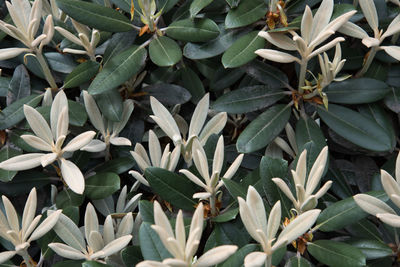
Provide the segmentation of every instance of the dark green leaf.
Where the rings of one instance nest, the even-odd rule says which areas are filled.
[[[212,217],[212,221],[221,223],[223,222],[227,222],[232,220],[236,218],[238,214],[239,210],[238,208],[231,208],[231,209],[222,213],[221,213],[217,216],[213,218]]]
[[[29,96],[31,93],[30,79],[29,74],[25,67],[23,65],[19,65],[14,71],[13,76],[10,82],[9,83],[9,89],[7,95],[7,105],[9,105],[14,102],[25,97]]]
[[[129,48],[133,43],[137,35],[135,32],[124,32],[120,33],[115,33],[110,39],[103,56],[103,62],[104,68],[110,60],[111,59],[123,51]]]
[[[132,46],[131,48],[119,54],[111,59],[108,63],[96,77],[88,89],[90,94],[100,94],[107,91],[111,90],[124,82],[137,73],[141,68],[144,63],[147,56],[146,49],[136,46]]]
[[[245,66],[245,69],[248,75],[249,75],[258,81],[272,88],[281,88],[286,87],[289,83],[288,79],[285,73],[278,69],[274,67],[262,62],[257,60],[252,62]]]
[[[142,217],[142,220],[151,224],[154,224],[154,218],[153,203],[149,201],[145,200],[141,200],[140,202],[139,200],[139,211]]]
[[[326,146],[326,143],[325,138],[320,128],[316,122],[312,119],[309,117],[304,117],[302,116],[299,120],[296,125],[296,141],[298,148],[299,149],[305,145],[307,143],[311,141],[316,145],[319,150],[323,150],[321,149]]]
[[[205,92],[204,86],[198,75],[191,69],[190,68],[185,66],[185,67],[180,70],[181,78],[182,83],[184,87],[185,88],[189,91],[192,97],[191,98],[192,102],[196,103],[204,96]]]
[[[125,266],[134,266],[143,260],[142,253],[141,255],[141,250],[139,246],[129,246],[127,247],[121,251],[121,256]]]
[[[128,18],[123,15],[117,11],[100,5],[88,2],[75,0],[57,0],[58,7],[72,18],[83,24],[96,29],[111,32],[120,32],[133,30],[132,26]]]
[[[360,250],[350,245],[343,243],[330,240],[318,240],[312,243],[308,243],[308,250],[310,254],[322,263],[335,267],[348,267],[365,266],[366,262],[366,258],[365,257]]]
[[[241,0],[225,0],[229,5],[231,8],[235,8],[239,5],[240,1]]]
[[[329,101],[333,103],[350,104],[358,104],[369,103],[374,102],[383,98],[389,92],[389,88],[384,82],[377,80],[369,78],[361,78],[357,79],[348,79],[344,81],[340,82],[335,82],[324,88],[324,92],[327,94]]]
[[[114,173],[108,172],[98,173],[86,179],[85,186],[85,191],[87,197],[93,200],[100,199],[107,197],[111,195],[115,192],[120,189],[120,179],[118,175]]]
[[[369,260],[381,258],[389,256],[393,255],[392,254],[392,249],[386,244],[375,240],[361,239],[352,239],[345,242],[348,243],[348,244],[359,249],[365,256],[367,260]]]
[[[193,210],[195,205],[197,204],[192,197],[195,192],[196,194],[196,187],[187,178],[164,169],[154,167],[146,168],[145,176],[154,192],[160,196],[160,197],[169,202],[174,206],[181,209],[188,210]]]
[[[279,100],[285,95],[283,91],[278,89],[271,89],[267,86],[263,85],[256,85],[242,88],[229,92],[225,94],[220,97],[213,103],[212,108],[219,111],[223,111],[236,114],[245,113],[261,109],[269,106],[273,104]]]
[[[47,52],[49,53],[45,53],[46,58],[51,69],[58,72],[62,73],[67,74],[71,73],[75,68],[77,65],[72,56],[67,54],[61,54],[57,52]]]
[[[374,121],[365,117],[359,113],[347,108],[338,105],[330,104],[328,110],[321,106],[318,106],[318,113],[321,118],[331,129],[344,138],[353,143],[361,147],[374,151],[389,151],[392,147],[392,141],[388,134],[381,126]]]
[[[259,116],[247,126],[245,130],[241,134],[238,139],[236,146],[239,152],[244,153],[249,153],[260,149],[264,147],[270,143],[282,130],[285,126],[290,117],[291,111],[291,105],[277,105],[270,108]]]
[[[86,82],[87,82],[96,75],[98,71],[100,66],[99,63],[92,61],[88,61],[79,65],[74,69],[68,75],[65,79],[63,87],[66,88],[70,88],[77,87]]]
[[[74,101],[68,100],[69,111],[68,109],[70,124],[76,126],[83,126],[85,123],[87,119],[87,114],[85,109],[82,104],[79,103]]]
[[[198,59],[204,59],[213,57],[225,52],[239,37],[248,32],[247,29],[243,30],[233,30],[229,31],[222,29],[222,31],[218,37],[208,42],[203,44],[199,44],[191,43],[186,44],[183,50],[183,55],[188,58],[193,60]]]
[[[189,42],[205,42],[213,39],[217,37],[220,33],[219,29],[215,22],[207,18],[202,19],[198,19],[190,20],[192,19],[179,20],[174,22],[169,25],[166,31],[167,35],[176,40],[184,41]]]
[[[16,196],[30,192],[33,187],[40,188],[50,183],[52,178],[42,171],[28,170],[30,171],[21,171],[14,177],[12,181],[6,183],[0,182],[0,193],[10,196]]]
[[[69,189],[65,189],[57,194],[56,200],[56,204],[57,208],[61,209],[65,209],[66,207],[73,206],[79,207],[83,203],[84,197],[83,195],[80,195],[73,192]]]
[[[0,151],[0,162],[1,162],[16,156],[22,154],[22,152],[9,147],[10,146],[4,146]],[[12,180],[14,178],[17,173],[17,171],[9,171],[2,169],[0,169],[0,181],[3,182],[8,182]]]
[[[195,0],[191,3],[190,8],[190,17],[193,18],[204,8],[213,2],[213,0]]]
[[[68,260],[66,261],[61,261],[54,264],[53,267],[81,267],[83,261],[73,260]]]
[[[255,244],[248,244],[236,251],[233,255],[229,257],[227,261],[225,261],[223,265],[220,267],[241,267],[243,266],[244,258],[249,254],[252,252],[257,251],[259,250],[259,246]]]
[[[126,172],[132,168],[134,166],[135,162],[132,157],[119,157],[117,158],[116,158],[106,162],[102,165],[95,169],[96,172],[111,172],[119,174]]]
[[[226,28],[235,28],[245,26],[257,21],[262,18],[266,14],[267,10],[267,5],[264,0],[242,0],[237,8],[230,10],[227,15],[225,20],[225,24]]]
[[[31,95],[26,97],[25,97],[13,103],[0,112],[0,130],[3,130],[15,125],[24,119],[23,106],[25,104],[30,105],[28,106],[36,107],[42,99],[43,95]]]
[[[161,261],[166,258],[172,258],[171,254],[166,250],[157,233],[152,229],[150,224],[146,222],[143,222],[140,227],[139,233],[140,247],[144,260],[150,260]]]
[[[119,90],[113,89],[98,95],[94,95],[93,98],[94,97],[99,108],[102,114],[108,119],[112,121],[120,121],[122,118],[123,105],[122,98],[118,91]]]
[[[352,197],[339,201],[329,206],[322,211],[317,220],[317,226],[321,230],[325,232],[333,231],[338,230],[346,226],[356,222],[366,217],[368,214],[366,213],[357,205]],[[388,196],[383,192],[371,192],[367,194],[377,197],[383,201],[388,201]]]
[[[162,83],[158,83],[146,87],[145,86],[144,91],[153,96],[158,100],[165,105],[172,106],[172,105],[181,104],[185,103],[189,101],[191,97],[190,93],[184,88],[180,86],[172,84]]]
[[[175,65],[182,57],[182,52],[178,44],[173,40],[165,36],[161,36],[152,40],[149,46],[149,55],[151,60],[157,65],[161,67],[167,67]]]
[[[225,52],[222,58],[222,62],[225,68],[235,68],[244,65],[252,60],[258,56],[254,52],[258,49],[262,49],[265,45],[265,39],[258,36],[258,31],[253,31],[240,38],[229,48]]]
[[[400,113],[400,87],[396,88],[392,87],[390,87],[390,91],[386,96],[384,99],[384,102],[387,108],[396,113]]]
[[[224,182],[225,187],[226,187],[233,198],[235,200],[237,200],[238,197],[244,198],[245,200],[247,192],[247,188],[245,188],[237,182],[229,179],[222,178],[222,179]]]

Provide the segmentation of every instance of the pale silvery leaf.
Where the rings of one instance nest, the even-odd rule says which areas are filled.
[[[267,233],[267,239],[270,240],[274,239],[276,234],[279,229],[281,218],[281,206],[280,201],[277,201],[271,210],[270,213],[268,220],[267,230],[266,235]]]
[[[117,202],[116,207],[115,209],[117,213],[122,213],[125,206],[125,203],[127,195],[127,186],[125,185],[122,189],[119,195]]]
[[[338,30],[341,33],[355,38],[362,39],[368,37],[368,36],[367,32],[357,25],[351,22],[348,21],[342,25]]]
[[[400,227],[400,216],[392,214],[387,213],[385,214],[377,214],[376,216],[383,222],[393,227],[398,228]]]
[[[20,229],[19,226],[19,222],[17,213],[14,207],[7,197],[3,195],[2,197],[4,208],[6,212],[6,216],[7,218],[8,224],[12,230],[18,233]]]
[[[188,139],[192,136],[198,136],[206,120],[209,107],[209,94],[207,93],[198,103],[192,116],[189,128]]]
[[[289,188],[283,180],[279,178],[273,178],[272,180],[280,189],[293,203],[295,203],[297,202]]]
[[[136,267],[169,267],[169,266],[160,262],[147,260],[145,261],[143,261],[137,264]]]
[[[44,168],[45,167],[50,164],[54,162],[57,158],[57,153],[48,153],[50,154],[46,154],[41,157],[41,164]]]
[[[360,6],[367,21],[370,26],[374,31],[378,31],[379,22],[378,19],[377,11],[373,0],[363,0],[359,2]]]
[[[204,146],[208,139],[212,134],[217,134],[222,131],[222,130],[225,126],[227,121],[227,113],[225,112],[220,112],[208,121],[202,130],[200,135],[199,137],[199,141],[200,141],[202,146]]]
[[[311,40],[315,39],[323,30],[328,24],[331,18],[334,4],[332,0],[323,0],[316,13],[313,19],[312,23],[311,36]]]
[[[73,152],[78,150],[90,143],[90,142],[96,134],[94,131],[88,131],[83,133],[82,133],[77,136],[70,141],[64,148],[63,151],[68,152]]]
[[[40,238],[48,232],[54,227],[58,220],[62,211],[63,210],[57,210],[46,218],[35,230],[30,237],[28,241],[32,241],[36,240]]]
[[[262,252],[258,252],[258,251],[256,252],[252,252],[245,257],[244,262],[244,266],[247,267],[258,267],[262,266],[265,262],[267,258],[267,254]]]
[[[32,47],[36,47],[37,46],[45,39],[46,39],[47,36],[44,34],[39,35],[36,39],[35,39],[31,42],[30,46]]]
[[[400,62],[400,47],[398,46],[381,46],[382,49],[388,54],[397,60],[399,60]]]
[[[295,158],[295,153],[289,145],[285,140],[278,136],[273,141],[277,146],[288,154],[292,157]]]
[[[211,198],[211,193],[205,192],[202,192],[198,193],[193,194],[193,196],[192,197],[196,199],[196,198],[200,199],[204,199],[204,200],[209,198],[210,196]]]
[[[114,229],[113,222],[111,215],[108,215],[105,220],[103,228],[103,239],[105,244],[107,244],[111,242],[115,239]]]
[[[299,159],[298,160],[295,173],[297,174],[298,181],[294,180],[296,184],[300,184],[298,185],[304,186],[306,178],[307,166],[306,168],[307,154],[307,150],[305,149],[300,155]],[[293,178],[295,177],[294,175]]]
[[[58,220],[53,229],[60,238],[68,245],[83,253],[86,252],[86,247],[83,234],[82,233],[72,220],[65,215],[61,213]],[[53,213],[49,210],[47,214],[50,215]]]
[[[394,34],[395,34],[400,31],[400,14],[394,18],[388,27],[386,31],[381,37],[383,39]]]
[[[35,229],[39,223],[41,219],[42,215],[39,215],[34,218],[29,226],[23,234],[22,237],[21,241],[29,239],[28,240],[28,244],[29,243],[31,239],[31,238],[28,239],[29,236]],[[22,234],[22,231],[19,233]]]
[[[66,96],[63,90],[62,90],[58,92],[53,101],[50,112],[50,123],[53,136],[54,140],[58,139],[60,135],[66,135],[66,133],[58,135],[57,132],[58,126],[58,122],[60,118],[60,114],[61,114],[64,108],[66,108],[68,114],[68,101]],[[66,118],[67,122],[64,121],[63,123],[69,123],[69,120],[67,116]],[[68,130],[68,125],[66,127]]]
[[[63,158],[61,158],[61,167],[60,165],[62,175],[64,180],[69,187],[70,187],[72,191],[78,194],[82,194],[84,191],[85,187],[85,183],[84,178],[80,170],[75,164],[70,161],[66,160]]]
[[[220,136],[219,140],[218,140],[214,155],[213,162],[212,172],[215,173],[220,173],[223,165],[224,159],[224,141],[223,136]]]
[[[130,212],[126,214],[121,221],[118,227],[118,232],[117,230],[116,237],[118,238],[127,235],[131,234],[133,230],[133,226],[134,222],[133,219],[132,212]]]
[[[74,260],[81,260],[86,259],[86,257],[83,253],[76,249],[67,245],[60,243],[51,243],[47,245],[54,251],[54,252],[63,257],[66,258]]]
[[[63,27],[56,26],[55,29],[56,30],[62,35],[70,41],[80,46],[82,46],[82,43],[80,39],[68,31],[62,28]],[[84,53],[86,53],[85,50]]]
[[[255,219],[253,213],[252,213],[250,208],[247,204],[245,200],[239,197],[238,199],[240,216],[245,227],[247,231],[253,239],[257,241],[258,243],[263,244],[264,242],[257,231],[257,226],[255,223]]]
[[[312,167],[309,174],[309,178],[308,178],[306,187],[307,189],[310,185],[316,183],[313,181],[317,179],[318,183],[321,178],[322,173],[320,174],[319,168],[321,167],[325,168],[327,162],[328,156],[328,148],[326,145],[321,151],[319,154]]]
[[[267,231],[267,221],[265,209],[262,198],[261,197],[253,186],[249,186],[247,193],[246,200],[248,207],[250,207],[250,211],[255,219],[255,222],[257,229],[261,229],[266,235]]]
[[[61,109],[61,111],[58,115],[57,126],[56,131],[56,135],[55,140],[56,140],[61,136],[65,136],[68,134],[69,116],[68,112],[68,108],[69,107],[65,106]],[[57,103],[55,100],[52,106],[54,106],[55,103]]]
[[[173,267],[187,267],[188,265],[188,263],[180,259],[176,259],[168,258],[164,260],[163,261],[164,266]],[[196,266],[195,264],[194,266]]]
[[[312,28],[311,25],[313,25],[313,18],[311,10],[308,5],[307,5],[304,12],[301,23],[301,35],[306,43],[309,43],[311,39]],[[276,45],[275,43],[275,46],[280,47],[280,44]],[[289,50],[285,48],[283,48],[286,50]]]
[[[92,231],[99,231],[99,224],[97,216],[94,208],[92,204],[89,202],[87,205],[84,218],[85,237],[87,241],[89,238],[89,236]]]
[[[272,44],[285,50],[294,51],[296,50],[296,48],[295,44],[292,39],[286,36],[279,33],[270,33],[262,31],[261,30],[258,34],[258,36],[262,37]]]
[[[153,97],[150,97],[151,107],[153,112],[155,116],[150,116],[160,127],[174,142],[174,143],[178,143],[181,141],[181,137],[178,126],[177,125],[175,121],[169,112],[158,100]]]
[[[314,51],[308,56],[308,59],[310,59],[315,56],[328,50],[335,46],[336,46],[336,44],[340,42],[344,41],[346,40],[342,37],[338,37],[333,40]]]
[[[150,186],[148,182],[141,174],[136,171],[131,171],[133,170],[129,171],[129,175],[130,174],[137,180],[141,183],[149,187]]]
[[[103,249],[96,253],[95,253],[89,257],[92,259],[101,258],[107,257],[118,252],[124,248],[128,245],[132,238],[132,235],[127,235],[125,236],[124,236],[114,240],[105,246]]]
[[[53,144],[53,136],[51,131],[46,121],[38,111],[37,111],[33,108],[27,105],[24,105],[24,112],[26,119],[34,133],[49,144]]]
[[[6,252],[1,252],[0,255],[0,264],[5,262],[7,261],[17,254],[17,252],[15,251],[4,251]]]
[[[185,247],[186,239],[185,227],[183,219],[183,213],[180,209],[177,215],[175,226],[175,231],[176,239],[181,248],[183,248]]]
[[[318,199],[322,197],[330,188],[333,182],[331,181],[327,181],[324,185],[324,186],[319,189],[315,195],[316,199]]]
[[[130,140],[126,138],[122,137],[111,137],[110,139],[110,143],[116,146],[130,146],[132,145]]]
[[[47,35],[46,36],[46,38],[41,42],[41,46],[46,45],[51,41],[54,35],[54,23],[52,17],[52,15],[48,15],[45,22],[43,30],[43,34]]]
[[[101,234],[97,231],[91,231],[87,240],[88,246],[95,252],[100,251],[104,246],[104,242]]]
[[[156,167],[160,167],[161,165],[161,161],[160,163],[161,157],[161,146],[157,136],[156,135],[151,129],[149,132],[149,151],[152,165]]]
[[[358,194],[353,197],[358,206],[366,212],[375,216],[379,213],[387,213],[396,214],[394,210],[384,202],[374,197],[364,194]]]
[[[44,151],[52,151],[52,146],[46,142],[42,139],[36,136],[32,135],[23,135],[21,136],[20,136],[27,144],[34,148]]]
[[[395,181],[391,175],[384,170],[381,170],[381,182],[384,189],[387,195],[391,198],[391,195],[396,195],[400,196],[400,185]]]
[[[89,144],[88,144],[80,149],[80,150],[90,152],[100,152],[105,150],[106,149],[106,145],[103,141],[96,139],[94,139],[90,141]]]
[[[300,207],[300,211],[302,212],[313,209],[317,206],[318,202],[316,197],[313,195],[311,195],[303,201]]]
[[[281,240],[286,240],[286,244],[288,244],[302,235],[314,224],[318,217],[321,211],[322,210],[316,209],[314,210],[310,210],[298,216],[291,222],[287,225],[279,235],[277,243]]]
[[[239,154],[239,155],[234,161],[223,176],[223,177],[227,179],[231,179],[233,176],[237,171],[240,166],[244,156],[244,154]]]
[[[262,57],[271,61],[282,63],[286,63],[297,62],[300,64],[300,60],[298,58],[291,55],[287,53],[271,49],[259,49],[255,51],[256,54]]]
[[[238,247],[234,245],[222,245],[209,250],[205,253],[196,261],[195,266],[198,267],[206,267],[213,266],[220,263],[224,261],[230,256],[234,253],[235,253]]]
[[[35,216],[37,204],[37,197],[36,188],[32,188],[28,197],[23,211],[21,227],[22,233],[23,236],[29,226],[32,222]]]
[[[165,230],[168,235],[168,237],[174,237],[174,235],[170,224],[167,218],[160,205],[156,200],[154,203],[154,218],[155,224]]]
[[[26,170],[34,168],[41,165],[41,157],[46,154],[40,153],[30,153],[28,154],[20,155],[7,160],[0,163],[0,168],[3,169],[11,171],[15,171]]]
[[[179,172],[184,174],[187,178],[196,184],[205,189],[208,187],[196,176],[189,171],[185,169],[181,169],[183,170],[179,170]]]
[[[26,52],[30,52],[30,49],[24,48],[2,48],[4,49],[0,49],[0,60],[5,60],[13,58],[21,54],[22,53]],[[15,39],[17,39],[16,37]]]
[[[102,116],[100,111],[93,97],[87,93],[88,92],[84,90],[83,92],[83,96],[86,110],[92,124],[97,130],[99,130],[102,135],[105,136],[105,128]]]
[[[366,37],[362,39],[362,43],[367,47],[369,48],[370,47],[376,47],[380,45],[381,42],[382,41],[376,38],[370,37]]]

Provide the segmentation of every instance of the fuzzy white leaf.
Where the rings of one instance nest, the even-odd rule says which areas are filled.
[[[85,237],[87,241],[91,232],[94,231],[98,232],[99,230],[99,224],[96,212],[92,204],[89,202],[87,205],[85,213],[84,219]]]
[[[63,151],[68,152],[73,152],[78,150],[90,143],[90,142],[94,137],[97,134],[93,131],[87,131],[85,132],[80,134],[74,138],[64,147]]]
[[[365,17],[372,30],[377,31],[378,31],[379,22],[378,19],[377,11],[373,0],[360,0],[359,3]]]
[[[60,90],[55,97],[51,107],[50,114],[50,120],[51,130],[55,141],[56,140],[58,139],[60,135],[66,135],[66,134],[65,130],[61,130],[65,133],[58,135],[57,133],[59,120],[62,112],[65,107],[67,110],[66,109],[67,114],[65,115],[64,116],[64,120],[60,126],[63,125],[65,126],[63,127],[68,129],[69,118],[68,117],[68,100],[63,90]],[[66,126],[64,125],[67,124]]]
[[[114,240],[105,246],[102,250],[98,252],[93,254],[91,257],[91,259],[102,258],[107,257],[118,252],[124,248],[128,245],[132,238],[132,236],[131,235],[127,235]]]
[[[53,138],[52,133],[46,121],[40,113],[33,108],[27,105],[24,105],[24,112],[26,119],[34,133],[49,144],[53,144]]]
[[[208,139],[212,134],[217,134],[222,131],[222,130],[225,126],[227,121],[227,113],[225,112],[220,112],[207,122],[203,129],[202,129],[201,133],[199,137],[199,141],[200,141],[202,146],[204,146]]]
[[[160,167],[161,165],[161,146],[157,136],[156,135],[151,129],[149,132],[149,152],[151,160],[152,165],[156,167]]]
[[[376,198],[366,194],[358,194],[353,197],[358,206],[366,212],[375,216],[379,213],[387,213],[396,214],[396,212],[389,206],[384,202],[379,199]]]
[[[377,214],[376,216],[383,222],[391,226],[396,228],[400,228],[400,216],[392,214],[387,213],[385,214]]]
[[[61,171],[63,178],[66,183],[70,188],[72,191],[78,194],[82,194],[84,192],[85,186],[85,181],[83,176],[80,170],[75,164],[70,161],[66,160],[63,158],[61,158]]]
[[[85,106],[85,108],[92,124],[96,129],[100,131],[100,132],[103,136],[107,133],[105,133],[105,128],[102,116],[100,111],[93,97],[88,93],[84,89],[83,94],[83,95]]]
[[[78,250],[74,248],[61,243],[51,243],[47,245],[54,251],[54,252],[63,257],[66,258],[74,260],[81,260],[86,259],[86,257],[83,253]]]
[[[40,165],[41,163],[41,157],[46,154],[40,153],[30,153],[28,154],[20,155],[7,160],[0,163],[0,168],[3,169],[11,171],[17,171],[31,169],[36,167]]]
[[[206,120],[209,108],[209,94],[207,93],[198,103],[192,116],[190,124],[189,129],[188,137],[194,136],[198,136]]]
[[[0,60],[5,60],[10,59],[16,57],[22,53],[26,52],[30,52],[30,49],[26,48],[2,48],[4,49],[0,49]]]
[[[213,266],[220,263],[224,261],[230,256],[234,253],[235,253],[238,247],[234,245],[222,245],[209,250],[205,253],[198,259],[196,263],[196,267],[206,267]]]
[[[21,228],[23,236],[29,226],[32,222],[35,216],[37,205],[37,197],[36,188],[32,188],[28,197],[23,211]]]
[[[116,146],[130,146],[132,145],[130,140],[126,138],[122,137],[111,137],[110,139],[110,143]]]
[[[96,139],[92,139],[88,144],[80,149],[80,150],[90,152],[100,152],[105,150],[106,149],[106,145],[103,141]]]
[[[263,252],[258,252],[258,251],[256,252],[252,252],[245,257],[244,262],[244,266],[247,267],[258,267],[262,266],[265,262],[267,258],[267,254]]]
[[[382,49],[388,54],[392,57],[395,58],[395,59],[400,61],[400,47],[398,46],[381,46]]]
[[[36,136],[32,135],[22,135],[21,137],[26,143],[34,148],[44,151],[52,151],[52,146],[46,142],[42,139]]]
[[[3,203],[7,218],[8,224],[12,230],[18,233],[20,229],[19,226],[19,222],[18,215],[14,207],[7,197],[3,195],[2,197]]]
[[[296,50],[296,46],[292,39],[281,33],[269,33],[264,31],[260,31],[258,34],[258,36],[262,37],[272,44],[276,46],[285,50],[295,51]]]
[[[63,210],[57,210],[48,216],[35,230],[32,234],[29,239],[29,242],[32,241],[36,240],[40,238],[48,232],[54,227],[58,220],[62,211]]]

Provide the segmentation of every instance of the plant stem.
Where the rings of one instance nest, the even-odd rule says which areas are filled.
[[[213,217],[217,215],[216,202],[216,195],[214,192],[210,197],[210,204],[211,210],[211,214]]]
[[[267,255],[265,263],[265,267],[272,267],[272,255]]]
[[[368,70],[375,56],[377,51],[377,47],[372,47],[368,53],[368,56],[364,64],[362,69],[356,74],[356,78],[363,76]]]
[[[303,90],[302,87],[304,86],[305,82],[305,78],[307,69],[307,65],[308,61],[303,59],[302,60],[300,66],[299,80],[298,87],[298,92],[301,94],[303,94]]]
[[[42,54],[42,53],[39,52],[37,50],[35,54],[38,61],[41,66],[43,73],[44,74],[46,79],[53,90],[57,90],[58,88],[58,87],[53,77],[46,61]]]
[[[31,262],[31,258],[28,253],[27,250],[24,250],[20,252],[20,254],[22,257],[24,261],[26,266],[29,267],[34,267],[33,263],[32,265]]]

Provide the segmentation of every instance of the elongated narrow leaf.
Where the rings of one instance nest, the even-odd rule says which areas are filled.
[[[29,73],[23,65],[18,65],[13,74],[13,76],[9,84],[9,88],[7,96],[7,105],[9,105],[14,102],[25,97],[29,96],[31,93],[31,89]]]
[[[338,105],[330,104],[328,110],[321,106],[318,106],[318,113],[322,120],[335,132],[349,141],[364,148],[374,151],[389,151],[392,147],[392,140],[386,131],[377,123],[363,116],[359,113],[350,109]]]
[[[258,31],[253,31],[238,39],[224,54],[222,58],[222,62],[225,68],[235,68],[243,65],[249,62],[257,57],[257,56],[254,52],[258,49],[264,48],[265,44],[265,39],[258,36]]]
[[[326,141],[321,129],[315,121],[309,117],[301,117],[297,123],[296,126],[296,141],[298,148],[299,149],[303,147],[307,143],[311,141],[316,145],[318,150],[322,150],[322,148],[326,146]]]
[[[245,66],[246,73],[258,81],[272,88],[281,88],[285,87],[289,83],[288,78],[285,73],[278,69],[272,66],[257,60],[252,62]]]
[[[331,231],[338,230],[346,226],[356,222],[369,215],[366,213],[357,205],[352,197],[339,201],[331,205],[327,208],[322,211],[317,221],[317,227],[321,230],[327,232]],[[388,196],[383,192],[370,192],[369,195],[376,197],[383,201],[388,201]]]
[[[86,251],[86,247],[85,242],[83,235],[79,229],[73,221],[65,215],[64,214],[60,214],[59,218],[56,224],[53,229],[57,234],[65,243],[74,248],[80,251],[84,252]]]
[[[138,72],[144,63],[147,55],[146,49],[136,46],[132,46],[131,48],[119,54],[113,58],[109,61],[107,66],[98,74],[88,89],[89,94],[99,94],[110,90],[118,86],[127,80]]]
[[[226,28],[235,28],[245,26],[255,22],[260,19],[266,14],[267,10],[267,4],[262,0],[254,0],[250,1],[241,1],[238,7],[229,11],[227,15],[225,20],[225,24]]]
[[[169,202],[175,207],[187,210],[193,210],[196,203],[192,197],[195,192],[196,194],[196,187],[185,177],[168,171],[164,169],[154,167],[146,168],[145,176],[154,192],[158,194],[160,197]]]
[[[333,83],[326,88],[324,88],[324,92],[328,95],[329,102],[335,103],[350,104],[358,104],[369,103],[374,102],[383,98],[386,96],[390,89],[387,84],[381,81],[373,79],[367,78],[361,78],[357,79],[348,79],[341,82],[337,82]]]
[[[81,23],[95,29],[111,32],[118,32],[129,31],[133,29],[129,19],[117,11],[100,5],[88,2],[75,0],[57,0],[58,7],[72,18]]]
[[[282,130],[285,126],[290,117],[291,111],[291,107],[288,105],[277,105],[270,108],[266,111],[260,115],[253,121],[249,124],[239,137],[236,146],[239,152],[244,153],[249,153],[255,151],[264,147],[270,143]]]
[[[382,242],[376,241],[378,240],[360,239],[352,239],[348,241],[345,242],[352,246],[357,248],[361,250],[361,252],[365,255],[367,260],[377,259],[380,258],[387,257],[391,255],[392,255],[392,251],[390,247],[386,244]]]
[[[182,52],[178,44],[173,40],[165,36],[161,36],[150,42],[149,51],[150,59],[157,65],[161,67],[166,67],[175,65],[182,57]]]
[[[188,19],[175,21],[169,25],[166,31],[166,34],[173,39],[190,42],[205,42],[213,39],[217,37],[220,33],[219,29],[216,23],[210,19],[205,18],[203,19],[196,19],[192,20]]]
[[[2,162],[15,156],[17,156],[21,154],[22,152],[9,147],[10,146],[4,146],[0,151],[0,162]],[[12,180],[17,173],[17,171],[9,171],[2,169],[0,169],[0,181],[4,182],[8,182]]]
[[[292,257],[286,262],[285,267],[312,267],[313,265],[308,261],[304,258],[299,255],[300,256],[294,256]]]
[[[225,94],[220,97],[213,103],[212,108],[219,111],[223,111],[236,114],[245,113],[261,109],[269,106],[273,104],[285,96],[284,91],[277,89],[271,89],[267,86],[263,85],[256,85],[242,88],[229,92]]]
[[[94,76],[98,71],[100,66],[99,63],[92,61],[87,61],[77,66],[65,79],[64,85],[63,86],[64,88],[68,88],[77,87],[93,78]]]
[[[144,260],[151,260],[162,261],[163,259],[172,257],[170,253],[166,249],[160,239],[158,235],[151,227],[150,223],[146,222],[143,222],[140,228],[139,233],[140,247]]]
[[[366,258],[361,251],[357,248],[352,246],[345,243],[329,240],[318,240],[307,245],[309,253],[315,258],[322,263],[332,266],[351,267],[361,266],[365,266],[366,262]]]

